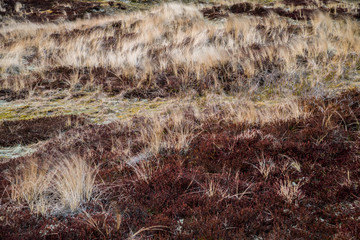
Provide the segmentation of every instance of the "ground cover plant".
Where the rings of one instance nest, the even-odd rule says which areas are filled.
[[[309,239],[360,239],[360,162],[359,158],[360,78],[360,5],[355,1],[309,0],[229,1],[183,1],[179,2],[157,1],[18,1],[2,0],[0,4],[0,239]]]

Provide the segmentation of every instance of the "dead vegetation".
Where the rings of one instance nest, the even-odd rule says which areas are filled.
[[[70,156],[69,158],[56,162],[32,159],[23,164],[17,165],[17,170],[14,176],[9,178],[11,185],[10,192],[12,200],[21,203],[25,202],[31,211],[37,214],[64,213],[67,211],[74,211],[78,209],[82,203],[90,200],[95,187],[94,185],[96,169],[88,165],[85,159],[78,156]]]
[[[201,93],[206,89],[233,91],[247,90],[251,92],[258,87],[272,85],[279,87],[286,83],[285,89],[299,88],[302,93],[304,84],[310,88],[323,85],[325,80],[332,81],[352,77],[348,75],[357,63],[360,43],[358,23],[346,16],[333,19],[326,11],[314,11],[306,17],[309,21],[292,21],[287,17],[270,10],[260,17],[243,12],[248,8],[253,8],[252,4],[242,6],[234,5],[229,8],[229,13],[220,21],[209,21],[206,12],[194,6],[171,3],[143,12],[137,12],[117,15],[110,17],[55,24],[51,23],[36,24],[32,23],[6,24],[1,28],[0,33],[3,39],[0,51],[1,86],[5,89],[15,90],[30,89],[34,90],[83,87],[88,84],[101,85],[109,92],[122,93],[127,97],[163,97],[193,89]]]
[[[226,121],[225,112],[209,107],[202,113],[190,106],[179,106],[180,112],[170,108],[163,117],[168,121],[158,123],[158,117],[137,117],[127,123],[116,122],[105,125],[90,125],[70,130],[63,135],[48,141],[35,154],[2,165],[3,169],[17,169],[14,175],[9,171],[2,180],[2,186],[6,189],[1,210],[6,218],[2,219],[2,235],[8,237],[23,233],[30,238],[39,234],[60,234],[62,238],[103,238],[131,238],[136,232],[140,237],[167,238],[192,238],[200,236],[207,238],[251,238],[258,235],[267,238],[330,238],[335,235],[340,237],[357,236],[358,192],[359,172],[358,145],[359,91],[351,91],[336,97],[322,100],[304,102],[303,107],[311,114],[297,119],[271,121],[266,123]],[[91,166],[98,166],[94,194],[89,194],[94,170]],[[32,211],[44,214],[35,222],[23,211]],[[32,225],[30,230],[15,222],[18,217]],[[178,128],[175,122],[187,121]],[[64,232],[64,225],[74,230]],[[182,139],[190,136],[189,142]],[[59,211],[48,210],[56,207]],[[14,230],[9,233],[8,227]]]
[[[0,148],[36,143],[36,151],[18,158],[0,162],[0,238],[11,239],[59,238],[68,239],[359,239],[359,188],[360,178],[359,141],[360,93],[358,88],[360,41],[357,5],[353,3],[315,0],[287,1],[217,1],[213,4],[191,4],[167,3],[142,11],[125,12],[96,18],[43,22],[42,17],[48,17],[47,13],[38,14],[36,2],[21,7],[27,9],[35,8],[36,21],[22,22],[7,19],[0,27],[0,112]],[[52,117],[24,116],[26,109],[35,110]],[[92,109],[81,115],[70,115],[76,107]],[[103,121],[93,121],[99,115],[110,115]],[[17,18],[19,12],[14,8],[13,19]],[[52,7],[62,9],[65,5],[59,4]]]

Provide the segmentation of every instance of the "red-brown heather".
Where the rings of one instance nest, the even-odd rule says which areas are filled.
[[[200,133],[192,140],[191,147],[185,152],[169,148],[136,166],[113,164],[121,158],[121,152],[111,152],[112,139],[124,142],[131,139],[135,149],[145,143],[138,139],[137,129],[141,127],[144,120],[133,119],[138,128],[125,128],[111,124],[104,126],[95,125],[67,131],[63,138],[51,140],[41,149],[33,155],[2,164],[2,169],[13,169],[16,165],[35,159],[46,161],[60,158],[61,153],[83,155],[100,165],[97,176],[101,182],[97,190],[103,196],[82,205],[89,216],[80,211],[69,214],[58,213],[48,216],[32,214],[26,206],[18,207],[6,196],[9,182],[2,176],[3,205],[8,207],[1,209],[2,217],[1,234],[4,239],[20,238],[32,239],[45,232],[49,238],[103,238],[122,239],[131,237],[139,229],[150,229],[139,233],[142,237],[187,239],[202,237],[206,239],[252,238],[256,236],[266,238],[282,238],[329,239],[336,235],[340,239],[359,237],[359,190],[360,164],[357,158],[359,142],[358,137],[360,110],[360,92],[350,91],[336,97],[318,101],[310,101],[305,103],[312,115],[301,120],[279,121],[263,125],[222,123],[211,121],[205,122]],[[59,140],[73,142],[65,147],[60,145]],[[270,168],[266,176],[264,168]]]
[[[180,3],[161,3],[153,1],[13,1],[0,1],[0,239],[360,239],[360,121],[360,91],[358,87],[360,68],[359,4],[355,2],[324,0],[224,1]]]

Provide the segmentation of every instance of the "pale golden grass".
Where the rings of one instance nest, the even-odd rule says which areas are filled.
[[[161,166],[152,157],[164,151],[170,150],[187,151],[192,141],[201,131],[205,125],[210,123],[253,124],[264,124],[276,121],[303,118],[309,114],[295,98],[289,98],[285,101],[274,101],[257,104],[243,97],[236,98],[223,95],[214,95],[210,94],[202,98],[188,97],[169,102],[156,111],[146,110],[138,113],[136,117],[144,120],[139,124],[131,118],[111,125],[112,131],[131,129],[138,133],[136,139],[131,139],[126,143],[116,138],[112,139],[111,152],[119,156],[119,161],[114,163],[118,165],[120,170],[127,165],[133,168],[135,178],[142,181],[150,182],[152,176]],[[62,153],[52,153],[49,157],[49,161],[41,162],[36,159],[31,159],[19,167],[14,175],[10,177],[11,185],[11,198],[20,204],[25,204],[35,213],[44,214],[61,213],[81,210],[81,205],[94,198],[96,168],[88,164],[87,160],[91,159],[93,153],[85,151],[82,157],[76,155],[59,161],[54,159],[61,159]],[[91,129],[83,128],[82,132],[76,132],[71,135],[61,134],[51,141],[56,144],[60,144],[65,149],[71,149],[74,144],[79,141],[84,143],[93,141],[91,137],[98,134]],[[208,186],[204,186],[209,197],[219,193],[223,198],[241,198],[250,193],[250,184],[246,190],[232,193],[225,189],[220,189],[216,183],[210,181]],[[266,180],[274,166],[268,161],[260,157],[257,168]],[[141,149],[135,154],[130,151],[132,140],[143,144]],[[240,137],[247,138],[259,133],[245,131]],[[99,145],[97,150],[100,154],[105,146]],[[285,184],[281,189],[286,188]]]
[[[199,126],[192,120],[187,118],[186,111],[190,109],[191,113],[189,114],[195,114],[191,110],[195,109],[185,105],[180,107],[170,106],[173,109],[167,108],[168,114],[161,116],[154,114],[147,117],[148,126],[140,130],[141,137],[145,143],[151,143],[149,150],[153,153],[158,153],[162,149],[167,149],[172,148],[178,150],[186,149],[189,145],[197,130],[199,130]],[[192,116],[196,119],[200,119],[206,116]]]
[[[19,73],[17,83],[12,79],[4,82],[2,87],[20,88],[26,86],[31,79],[27,76],[35,72],[40,73],[56,67],[69,67],[75,69],[89,69],[100,67],[110,70],[119,76],[131,77],[139,87],[157,73],[170,72],[178,77],[180,82],[185,85],[192,81],[196,81],[210,75],[217,79],[233,75],[237,76],[237,86],[243,86],[244,82],[238,73],[243,71],[247,77],[252,77],[274,66],[280,72],[300,77],[300,81],[311,73],[313,81],[322,80],[330,68],[339,76],[347,70],[345,63],[349,65],[355,61],[350,55],[358,57],[360,49],[359,23],[349,19],[336,20],[323,13],[316,13],[309,22],[293,22],[273,14],[266,17],[258,17],[242,15],[233,15],[219,22],[210,21],[202,16],[198,6],[171,3],[162,5],[145,12],[127,13],[99,19],[82,20],[71,23],[52,24],[10,23],[0,29],[5,41],[0,46],[0,68],[6,78],[8,72],[15,68]],[[219,73],[215,68],[228,65],[226,73]],[[76,83],[79,76],[75,75],[69,82]],[[111,24],[121,22],[121,27],[115,27]],[[108,43],[108,39],[116,40],[112,45]],[[299,29],[295,31],[289,30],[290,26]],[[35,59],[30,64],[27,59]],[[50,36],[58,33],[57,37]],[[299,63],[299,59],[306,60]]]
[[[134,233],[128,238],[129,240],[142,239],[141,235],[143,232],[152,231],[169,231],[169,226],[159,225],[155,225],[153,226],[147,227],[143,227]]]
[[[154,164],[154,162],[150,162],[145,159],[146,160],[140,161],[135,165],[131,165],[129,164],[133,169],[137,180],[145,181],[148,184],[153,174],[158,168],[157,164]]]
[[[277,192],[284,200],[290,204],[293,203],[298,204],[296,203],[304,197],[304,196],[300,188],[303,184],[301,181],[297,183],[290,181],[289,178],[284,179],[286,180],[280,180],[276,187],[277,188]]]
[[[280,167],[280,169],[283,175],[286,176],[287,172],[290,170],[294,170],[298,172],[301,172],[301,164],[297,161],[292,159],[285,155],[279,155],[283,157],[288,160]]]
[[[83,211],[84,215],[83,214],[82,218],[91,228],[95,229],[101,234],[104,239],[109,239],[113,230],[106,221],[107,219],[112,217],[110,213],[108,212],[105,213],[105,216],[103,220],[97,219],[92,216],[91,215],[91,214],[85,211]],[[117,219],[117,226],[120,226],[121,222],[121,215],[116,215],[118,216]]]
[[[151,113],[147,112],[139,113],[138,116],[143,116],[145,120],[139,129],[141,142],[146,142],[144,152],[156,155],[160,151],[166,149],[173,149],[179,151],[186,151],[194,137],[201,132],[204,125],[212,122],[238,124],[258,124],[263,125],[271,122],[292,120],[307,117],[310,113],[306,112],[301,104],[294,98],[290,98],[277,102],[264,102],[257,104],[244,98],[232,98],[224,96],[211,94],[195,102],[191,98],[179,99],[179,103],[172,103],[165,107],[160,111]]]
[[[200,80],[207,76],[213,76],[215,88],[221,84],[220,78],[237,76],[235,80],[238,86],[246,86],[248,82],[236,74],[243,71],[246,77],[250,78],[268,69],[270,65],[276,66],[278,71],[287,74],[289,82],[291,76],[296,76],[301,85],[310,80],[311,87],[322,81],[329,71],[333,71],[338,78],[357,60],[360,49],[359,24],[351,20],[335,20],[324,14],[319,13],[308,22],[294,23],[273,14],[264,18],[234,15],[222,21],[214,22],[204,18],[197,7],[173,3],[162,5],[144,13],[133,13],[98,19],[83,20],[72,23],[48,24],[23,24],[13,23],[1,28],[0,32],[5,38],[5,42],[0,43],[0,69],[5,77],[8,68],[16,66],[20,70],[17,79],[6,80],[2,87],[24,88],[31,79],[32,72],[42,73],[55,67],[67,67],[74,68],[74,72],[67,80],[70,85],[75,85],[81,76],[81,69],[103,67],[118,75],[132,77],[138,86],[145,84],[144,80],[164,71],[169,71],[180,79],[182,84]],[[117,127],[130,126],[139,131],[138,140],[143,143],[143,149],[135,156],[130,149],[130,145],[113,138],[112,153],[117,154],[133,167],[136,178],[148,182],[159,165],[146,159],[168,149],[186,151],[203,126],[210,122],[224,122],[239,124],[245,123],[262,125],[276,121],[296,119],[309,116],[296,97],[289,95],[282,98],[256,102],[245,94],[234,97],[218,94],[208,94],[204,97],[176,98],[155,110],[143,109],[130,116],[144,117],[144,123],[138,127],[129,119]],[[85,162],[91,156],[70,158],[55,164],[51,162],[39,165],[37,160],[30,161],[12,177],[11,194],[13,200],[28,205],[33,212],[44,214],[55,211],[75,211],[85,202],[91,200],[95,184],[96,169]],[[301,198],[300,185],[293,185],[287,180],[279,183],[278,192],[289,203]],[[210,180],[208,186],[204,186],[207,196],[219,194],[224,198],[240,198],[249,193],[250,185],[244,192],[230,193],[225,189],[220,189],[216,183]],[[84,141],[89,133],[84,128],[84,132],[69,136],[61,135],[54,139],[66,149],[79,140]],[[270,159],[260,158],[256,167],[266,180],[274,167]],[[120,38],[112,47],[103,46],[107,37]],[[215,69],[219,66],[227,69],[221,77]],[[300,171],[300,166],[296,161],[285,168],[291,167]],[[121,28],[119,33],[112,23],[121,21]],[[36,59],[31,64],[24,58],[28,56]],[[288,30],[290,26],[297,27],[299,31],[292,32]],[[59,39],[51,38],[50,34],[59,34]],[[248,93],[251,97],[252,91],[258,87],[253,85]],[[71,32],[77,29],[84,31],[79,33]],[[89,224],[100,227],[93,222],[89,219]],[[298,59],[305,59],[301,64]]]
[[[53,162],[49,160],[50,163],[41,163],[36,159],[32,159],[18,166],[14,174],[9,176],[11,195],[11,199],[21,204],[26,204],[32,212],[39,214],[54,214],[64,212],[72,212],[78,210],[81,205],[91,199],[95,186],[96,167],[93,167],[86,162],[86,160],[78,156],[72,156],[59,162]]]
[[[313,16],[308,23],[295,23],[272,14],[264,18],[234,15],[222,21],[214,22],[204,18],[197,7],[173,3],[162,5],[147,12],[123,14],[99,19],[83,20],[71,23],[50,24],[12,23],[1,28],[0,32],[5,38],[5,42],[0,42],[0,74],[5,80],[1,87],[19,89],[28,87],[34,73],[41,74],[55,67],[69,67],[75,70],[66,82],[73,87],[81,77],[81,69],[102,67],[118,75],[131,77],[137,86],[145,85],[146,81],[158,73],[171,71],[185,86],[210,75],[214,80],[214,89],[221,85],[221,79],[235,77],[236,84],[242,88],[249,85],[238,73],[243,71],[246,78],[252,78],[274,66],[286,76],[283,81],[299,81],[301,86],[309,83],[311,88],[323,80],[330,72],[334,72],[334,77],[339,78],[358,61],[360,49],[359,24],[349,19],[335,20],[322,13]],[[164,151],[171,150],[186,152],[194,139],[208,123],[254,124],[263,125],[278,121],[285,121],[307,117],[310,113],[306,111],[297,98],[289,94],[284,97],[263,101],[254,101],[250,98],[258,85],[251,83],[250,90],[237,96],[207,93],[204,98],[189,93],[189,97],[176,97],[155,109],[144,108],[126,116],[116,127],[123,128],[129,127],[138,132],[136,140],[144,145],[136,154],[131,151],[131,142],[126,143],[116,138],[112,139],[111,153],[119,156],[118,164],[120,170],[124,166],[132,167],[136,179],[149,183],[153,175],[161,166],[150,158]],[[19,167],[14,175],[10,176],[11,185],[10,190],[12,200],[29,207],[36,214],[58,214],[83,210],[81,206],[95,197],[97,168],[88,163],[92,153],[84,153],[84,157],[76,155],[58,162],[41,162],[34,158]],[[204,194],[209,197],[218,196],[222,199],[241,199],[252,194],[250,183],[234,193],[218,184],[215,180],[210,179],[203,187]],[[277,193],[290,204],[302,199],[301,182],[296,184],[287,179],[275,185]],[[65,149],[70,149],[76,141],[91,141],[91,135],[98,134],[85,129],[71,136],[62,134],[51,140],[60,144]],[[84,210],[85,221],[105,238],[109,237],[111,232],[105,221],[97,220]],[[272,160],[260,156],[255,167],[266,180],[276,167]],[[165,225],[139,229],[129,238],[134,239],[140,238],[142,233],[153,230],[168,231]],[[301,172],[301,164],[290,159],[283,167],[284,177],[289,169]],[[98,102],[106,102],[105,96],[97,92],[96,109],[105,107]],[[105,38],[120,38],[113,47],[104,46]],[[9,80],[7,70],[16,66],[20,73]],[[245,131],[237,137],[252,137],[257,132]],[[63,107],[67,111],[76,101],[69,99]],[[133,115],[145,120],[138,126],[132,120]],[[119,33],[112,23],[120,21],[122,25]],[[220,66],[227,70],[220,75],[215,69]],[[288,32],[289,26],[298,27],[298,32]],[[86,30],[97,27],[85,33],[71,33],[75,30]],[[117,230],[121,223],[121,215],[117,215]],[[36,61],[28,63],[26,57],[33,57]],[[50,34],[59,34],[59,40],[52,38]],[[117,108],[123,108],[126,104],[122,102]],[[99,153],[104,149],[100,146]],[[305,60],[299,64],[299,59]],[[347,180],[351,181],[348,173]]]
[[[262,125],[278,121],[297,119],[308,117],[310,113],[306,111],[302,105],[295,99],[287,98],[287,101],[277,102],[265,102],[261,104],[255,104],[250,101],[245,101],[245,99],[231,98],[219,95],[209,95],[196,102],[190,99],[183,99],[177,103],[173,103],[164,108],[160,111],[151,113],[147,112],[140,113],[137,117],[143,119],[141,124],[134,124],[131,119],[125,123],[129,128],[139,132],[137,139],[144,146],[134,155],[129,149],[130,145],[120,147],[115,143],[114,149],[117,149],[117,153],[120,157],[119,165],[121,170],[125,164],[133,168],[136,178],[142,181],[149,182],[153,174],[161,167],[157,161],[153,157],[160,153],[176,150],[182,152],[186,152],[191,145],[192,140],[202,131],[207,124],[219,123],[226,124],[257,124]],[[255,166],[266,180],[275,167],[275,164],[269,159],[259,156],[259,164]],[[275,145],[280,144],[277,139],[270,135],[264,135],[260,132],[252,132],[246,131],[238,138],[251,138],[258,133],[263,138],[269,138]],[[217,188],[215,182],[209,182],[209,186],[205,187],[208,195],[211,196]],[[226,193],[223,197],[232,196]],[[301,168],[295,164],[294,168]]]
[[[110,136],[111,146],[104,146],[99,143],[97,152],[101,154],[106,147],[116,156],[119,156],[119,169],[127,165],[134,167],[134,171],[140,180],[149,181],[153,172],[157,170],[156,161],[146,162],[159,153],[171,150],[186,152],[191,145],[192,140],[198,135],[207,124],[249,124],[262,125],[278,121],[283,121],[304,118],[310,115],[298,100],[290,97],[283,99],[260,102],[256,103],[245,97],[230,97],[226,95],[209,94],[200,98],[193,95],[183,98],[178,97],[171,100],[156,104],[156,100],[146,104],[157,106],[156,108],[144,108],[125,118],[103,126],[110,132],[125,132],[130,129],[137,134],[135,138],[131,138],[125,141],[121,138]],[[74,131],[70,134],[63,133],[52,139],[48,140],[53,144],[61,146],[61,149],[72,149],[73,144],[93,142],[97,139],[99,128],[90,128],[86,127],[80,127],[80,131]],[[23,180],[29,182],[36,182],[29,177],[42,179],[54,174],[46,165],[38,167],[34,161],[29,165],[35,170],[30,170],[28,178],[26,172],[21,172],[17,181]],[[62,153],[51,151],[49,158],[61,159]],[[142,146],[135,153],[130,149],[134,141]],[[82,156],[83,159],[91,159],[94,153],[85,151]],[[67,174],[66,168],[70,170],[71,161],[66,163],[60,162],[65,169],[61,172]],[[240,137],[251,138],[255,132],[245,132]],[[46,149],[47,141],[39,144],[38,149]],[[36,183],[31,189],[49,187]],[[61,178],[68,182],[72,179],[66,179],[66,176],[58,175],[55,179]],[[70,185],[58,185],[65,188]],[[66,199],[68,195],[64,194],[62,198]],[[272,136],[261,136],[268,139]],[[16,192],[18,198],[21,191]],[[38,180],[43,184],[47,181]],[[29,202],[37,197],[32,197]],[[28,191],[24,190],[26,196]]]
[[[251,196],[247,196],[252,194],[251,188],[253,187],[253,183],[249,183],[243,184],[246,186],[240,186],[239,181],[239,173],[236,173],[234,177],[229,173],[227,173],[227,177],[230,178],[235,178],[230,180],[234,180],[236,187],[235,186],[236,191],[235,192],[231,192],[229,186],[228,188],[222,187],[220,183],[213,179],[207,179],[209,180],[205,184],[201,184],[205,195],[209,197],[213,197],[217,196],[220,197],[220,201],[224,200],[225,199],[235,199],[240,200],[244,197],[249,197]],[[244,190],[240,190],[241,187]]]
[[[260,157],[258,155],[258,164],[256,167],[254,164],[254,168],[255,168],[261,173],[265,180],[266,181],[270,174],[275,168],[275,164],[270,157],[270,159],[265,159],[263,153],[262,154]]]

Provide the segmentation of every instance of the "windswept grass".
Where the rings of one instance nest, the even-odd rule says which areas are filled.
[[[0,159],[0,238],[121,239],[359,239],[359,184],[360,180],[359,143],[360,93],[359,89],[360,45],[359,4],[318,0],[192,1],[188,4],[164,1],[138,1],[118,2],[88,1],[83,5],[69,0],[44,11],[49,5],[30,2],[5,17],[0,26],[0,142],[0,154],[15,152],[16,159]]]
[[[3,39],[0,49],[0,66],[2,79],[1,84],[3,88],[18,89],[24,88],[35,89],[41,86],[61,85],[72,88],[79,83],[103,83],[110,80],[110,90],[116,85],[120,92],[129,87],[141,89],[146,92],[160,87],[169,93],[191,88],[200,89],[253,90],[262,85],[286,86],[286,89],[297,89],[302,92],[306,91],[305,84],[311,88],[325,84],[324,78],[333,81],[340,79],[351,80],[351,70],[358,59],[360,50],[359,23],[349,18],[334,19],[328,14],[314,11],[309,17],[309,21],[294,22],[273,13],[260,17],[231,13],[221,21],[208,21],[197,6],[168,3],[144,12],[135,12],[96,19],[82,20],[70,23],[50,24],[16,23],[3,26],[0,30]],[[101,76],[95,74],[100,69],[104,69]]]

